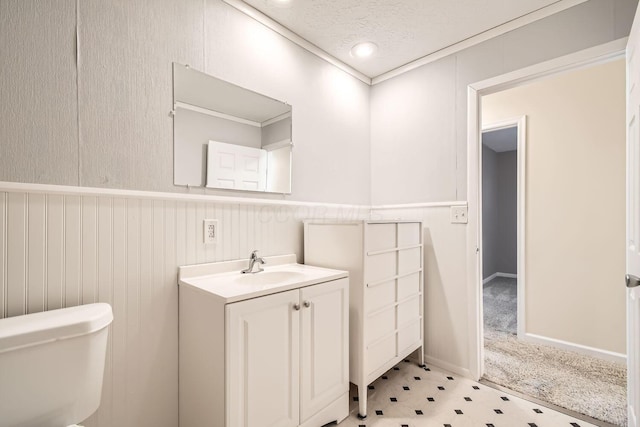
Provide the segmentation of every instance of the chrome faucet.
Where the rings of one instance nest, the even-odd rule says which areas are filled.
[[[258,273],[264,271],[261,265],[259,264],[265,264],[266,262],[262,257],[258,257],[257,254],[258,250],[254,250],[251,254],[249,260],[249,265],[247,269],[241,271],[242,274],[251,273],[253,274]],[[258,263],[258,270],[254,271],[253,272],[254,266],[254,265],[257,261]]]

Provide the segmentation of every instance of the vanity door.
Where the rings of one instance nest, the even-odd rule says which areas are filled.
[[[226,305],[226,394],[227,426],[240,427],[298,427],[299,413],[299,348],[300,320],[299,289]]]
[[[349,391],[349,358],[348,354],[349,338],[349,327],[348,279],[340,279],[300,289],[302,306],[301,311],[301,399],[300,406],[301,424]]]

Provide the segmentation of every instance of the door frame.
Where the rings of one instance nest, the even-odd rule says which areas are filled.
[[[526,163],[526,115],[509,118],[485,125],[479,124],[481,128],[480,133],[515,127],[517,131],[516,137],[517,163],[517,252],[517,337],[523,339],[525,331],[525,306],[524,302],[525,290],[525,265],[524,261],[525,247],[525,201],[526,175],[525,171]],[[479,178],[478,211],[479,245],[478,259],[480,271],[480,290],[483,290],[483,246],[484,242],[483,237],[482,219],[483,207],[482,200],[483,188],[482,173],[483,169],[482,148],[482,139],[480,136],[478,155],[478,172]],[[484,336],[484,322],[480,321],[481,335]],[[484,357],[483,357],[481,373],[484,373]],[[482,291],[479,299],[482,305]],[[482,320],[483,307],[480,311]]]
[[[570,71],[608,62],[625,57],[627,37],[547,61],[496,77],[470,84],[467,89],[467,174],[468,208],[467,243],[467,276],[468,308],[468,325],[469,373],[474,380],[479,380],[484,373],[483,316],[482,306],[481,270],[480,243],[480,221],[481,171],[480,167],[481,151],[481,97]],[[520,267],[524,268],[524,264],[517,267],[520,276]]]

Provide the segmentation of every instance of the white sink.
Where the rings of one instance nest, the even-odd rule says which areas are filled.
[[[239,260],[179,267],[179,285],[192,287],[213,295],[226,304],[270,294],[289,290],[347,277],[349,272],[305,265],[296,263],[296,255],[284,255],[286,256],[264,257],[266,263],[262,272],[242,274],[241,270],[247,268],[248,260]]]
[[[255,273],[242,274],[234,279],[234,282],[245,285],[267,285],[276,284],[281,282],[300,281],[304,280],[306,274],[296,271],[277,271],[279,270],[271,271],[266,270],[261,272]]]

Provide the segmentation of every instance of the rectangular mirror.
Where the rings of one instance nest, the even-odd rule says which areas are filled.
[[[281,193],[291,194],[292,128],[292,107],[286,103],[273,99],[179,64],[173,63],[174,119],[174,184],[212,188]]]

